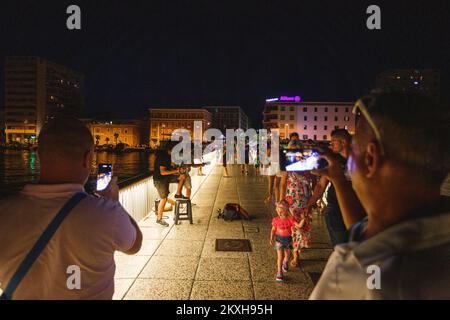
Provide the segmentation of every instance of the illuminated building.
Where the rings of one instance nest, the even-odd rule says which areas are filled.
[[[101,146],[106,144],[111,145],[122,143],[131,147],[139,147],[144,145],[148,145],[148,130],[146,130],[147,121],[135,120],[119,120],[115,119],[110,121],[102,121],[84,120],[92,134],[95,145]]]
[[[149,108],[150,134],[150,146],[154,147],[155,146],[160,145],[160,142],[166,140],[170,140],[172,132],[177,129],[184,129],[189,131],[192,140],[203,140],[203,134],[205,130],[211,127],[212,123],[212,115],[208,110],[201,108],[196,109],[192,108],[173,109],[167,108]],[[194,124],[197,120],[202,123],[201,128],[197,128],[199,133],[198,137],[195,135]]]
[[[84,76],[80,73],[58,64],[36,57],[10,57],[6,59],[5,68],[5,133],[7,142],[35,143],[36,138],[45,122],[54,116],[61,114],[78,116],[84,107]]]
[[[290,133],[297,132],[302,140],[330,141],[330,132],[337,128],[344,128],[353,133],[355,129],[355,116],[351,113],[354,103],[350,102],[302,102],[300,96],[291,97],[284,96],[277,98],[267,99],[263,113],[263,127],[272,131],[277,130],[281,139],[289,138]]]

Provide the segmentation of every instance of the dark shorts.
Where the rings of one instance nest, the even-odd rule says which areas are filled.
[[[277,250],[286,250],[293,249],[293,241],[292,236],[283,236],[275,235],[275,242],[274,249]]]
[[[170,183],[178,183],[179,176],[177,175],[170,175],[164,180],[153,180],[154,185],[159,195],[160,199],[164,199],[167,198],[170,193],[169,189]]]

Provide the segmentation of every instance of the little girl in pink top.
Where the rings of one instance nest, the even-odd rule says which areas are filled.
[[[288,263],[293,245],[292,233],[295,225],[296,224],[294,219],[291,215],[289,211],[289,204],[284,200],[277,203],[276,210],[279,216],[272,219],[272,227],[270,239],[270,244],[274,245],[274,249],[277,250],[277,268],[276,281],[283,282],[283,273],[287,272],[289,268],[289,264]]]

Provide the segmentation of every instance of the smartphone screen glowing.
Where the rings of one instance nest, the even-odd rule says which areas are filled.
[[[96,189],[97,191],[101,191],[105,189],[108,185],[111,180],[112,176],[112,164],[106,164],[102,163],[98,165],[97,176],[97,180]]]

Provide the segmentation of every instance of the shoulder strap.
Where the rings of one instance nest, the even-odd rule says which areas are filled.
[[[10,300],[18,286],[29,270],[53,236],[63,221],[77,204],[88,195],[85,193],[76,193],[67,201],[54,218],[32,248],[20,265],[12,277],[3,293],[0,297],[0,300]]]

